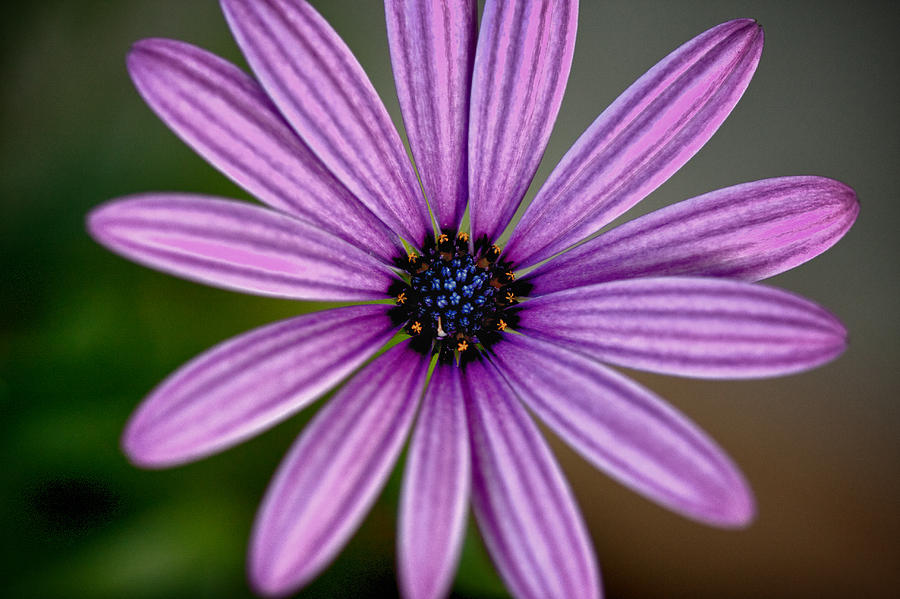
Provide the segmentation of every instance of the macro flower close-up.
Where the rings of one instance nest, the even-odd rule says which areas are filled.
[[[263,326],[215,346],[183,366],[153,390],[133,414],[122,440],[130,461],[148,469],[179,465],[217,453],[270,428],[337,388],[290,448],[262,500],[249,543],[248,577],[257,593],[279,596],[299,590],[328,566],[361,524],[407,444],[396,540],[398,586],[405,598],[445,597],[456,571],[470,507],[492,562],[513,597],[601,597],[598,561],[573,493],[533,417],[598,469],[659,505],[710,526],[747,527],[757,511],[749,483],[721,448],[685,416],[613,367],[704,379],[752,379],[797,373],[823,365],[844,352],[848,331],[834,315],[814,302],[757,281],[796,267],[831,247],[848,231],[860,210],[855,192],[845,184],[821,176],[780,176],[714,190],[604,229],[673,175],[708,141],[736,105],[757,69],[763,46],[763,28],[753,19],[730,20],[698,34],[662,59],[601,112],[523,205],[561,107],[574,52],[579,18],[577,1],[486,2],[479,23],[477,2],[385,1],[391,63],[410,152],[358,61],[328,22],[303,0],[221,0],[224,15],[253,74],[186,42],[157,38],[140,40],[127,57],[128,70],[143,99],[182,140],[264,205],[187,193],[147,193],[114,200],[91,211],[87,227],[96,241],[131,260],[187,279],[245,293],[298,300],[348,303]]]

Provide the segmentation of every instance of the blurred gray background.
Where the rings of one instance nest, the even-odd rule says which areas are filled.
[[[110,197],[147,190],[182,190],[247,198],[182,144],[143,104],[127,77],[123,58],[133,40],[157,35],[187,40],[245,65],[213,0],[48,0],[7,7],[0,28],[0,153],[2,213],[0,220],[0,449],[4,466],[0,487],[0,583],[9,597],[245,597],[244,552],[256,505],[281,457],[314,409],[225,454],[174,470],[152,472],[133,469],[118,451],[118,436],[130,411],[153,385],[189,357],[236,333],[317,306],[243,296],[170,278],[124,261],[95,245],[83,231],[84,213]],[[816,300],[840,316],[851,332],[851,347],[840,359],[813,372],[775,380],[743,382],[699,381],[641,374],[634,375],[702,425],[740,464],[756,492],[760,516],[748,530],[713,530],[662,510],[598,473],[560,443],[552,441],[588,521],[609,597],[786,597],[893,596],[900,585],[900,473],[898,469],[898,213],[898,23],[894,2],[635,1],[582,1],[578,39],[567,95],[536,182],[540,183],[585,127],[631,82],[678,45],[719,22],[738,17],[756,17],[766,29],[766,45],[756,77],[732,116],[693,160],[624,219],[720,187],[772,176],[803,174],[827,175],[854,186],[863,204],[859,221],[840,244],[809,264],[769,281]],[[375,597],[396,595],[393,557],[399,475],[395,473],[379,503],[337,562],[299,596],[306,597]],[[314,2],[356,53],[397,122],[401,122],[390,69],[382,7],[376,0]],[[469,531],[454,592],[459,597],[501,597],[505,594],[473,530]]]

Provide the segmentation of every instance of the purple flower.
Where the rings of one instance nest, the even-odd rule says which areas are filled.
[[[156,388],[133,415],[124,436],[124,450],[137,465],[164,468],[224,450],[292,415],[350,376],[304,431],[280,467],[263,501],[251,540],[248,571],[255,590],[280,595],[304,586],[332,560],[375,501],[413,425],[399,513],[398,567],[403,594],[414,599],[445,595],[455,572],[469,500],[496,568],[516,597],[598,597],[600,586],[593,550],[573,495],[525,406],[588,460],[653,501],[696,520],[723,527],[745,526],[755,514],[751,492],[732,461],[697,427],[650,392],[601,363],[694,377],[743,378],[788,374],[819,366],[843,352],[847,332],[836,318],[810,301],[752,282],[790,269],[826,250],[848,230],[859,211],[855,193],[841,182],[810,176],[769,179],[718,190],[655,212],[584,241],[663,183],[707,141],[738,101],[757,66],[764,36],[754,20],[733,20],[704,32],[663,59],[604,111],[562,159],[526,210],[503,250],[493,244],[508,226],[534,176],[561,103],[573,54],[577,17],[575,0],[488,2],[476,35],[476,2],[386,0],[387,27],[398,94],[418,176],[373,86],[336,32],[303,0],[222,0],[225,15],[257,79],[199,48],[175,40],[149,39],[136,43],[127,62],[140,93],[165,122],[208,161],[270,207],[169,192],[121,199],[97,208],[88,219],[96,240],[128,258],[179,276],[239,291],[286,298],[360,303],[274,323],[225,342],[188,363]],[[405,339],[375,356],[400,331]]]

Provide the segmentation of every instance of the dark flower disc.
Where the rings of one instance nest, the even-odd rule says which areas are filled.
[[[402,324],[406,332],[414,338],[413,345],[423,353],[436,352],[444,362],[452,361],[458,356],[461,363],[477,357],[479,347],[486,349],[501,339],[503,332],[517,323],[517,304],[530,292],[530,285],[516,280],[512,263],[501,259],[501,249],[482,238],[471,244],[468,233],[443,231],[436,239],[430,237],[425,240],[421,255],[415,252],[395,258],[395,264],[405,272],[404,280],[393,284],[389,291],[397,304],[390,314],[396,324]]]

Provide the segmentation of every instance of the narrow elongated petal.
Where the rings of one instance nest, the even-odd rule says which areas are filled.
[[[698,520],[721,526],[739,526],[748,523],[754,512],[752,495],[743,477],[725,453],[695,425],[648,390],[623,376],[582,355],[523,335],[511,335],[509,341],[495,345],[495,363],[525,403],[564,440],[591,462],[624,484],[666,507]]]
[[[537,428],[494,367],[483,362],[470,365],[465,373],[465,402],[471,438],[473,479],[472,495],[473,509],[488,550],[501,576],[514,596],[521,599],[569,599],[575,597],[586,599],[600,597],[599,576],[589,538],[571,492],[555,460]]]
[[[217,168],[259,199],[276,208],[309,221],[389,262],[397,253],[400,241],[332,175],[290,128],[256,81],[232,64],[197,47],[178,41],[162,39],[148,39],[137,42],[128,57],[129,71],[141,95],[166,124],[187,143]]]
[[[506,249],[510,259],[523,266],[539,262],[585,238],[627,210],[664,182],[702,147],[729,114],[745,90],[756,68],[763,46],[763,31],[754,20],[740,19],[719,25],[678,48],[629,87],[585,132],[559,163],[526,211]]]
[[[305,429],[280,466],[265,496],[254,527],[249,556],[249,573],[254,587],[261,593],[284,595],[302,586],[327,566],[358,526],[382,487],[402,447],[425,383],[428,360],[402,343],[373,361],[336,394]]]
[[[241,202],[184,194],[146,194],[109,202],[96,209],[89,215],[88,226],[93,238],[111,250],[139,263],[171,274],[223,288],[261,295],[310,300],[354,300],[383,299],[393,279],[390,269],[378,259],[314,226],[276,212]]]
[[[817,367],[842,353],[846,345],[846,330],[834,316],[813,302],[781,290],[756,284],[722,279],[673,277],[626,280],[587,286],[545,295],[524,303],[518,327],[523,332],[569,347],[599,360],[632,368],[685,376],[709,378],[751,378],[789,374]]]
[[[576,0],[525,0],[514,2],[487,0],[482,19],[474,70],[469,137],[469,191],[472,232],[475,239],[485,234],[492,241],[500,235],[514,214],[536,171],[558,113],[570,70],[576,34],[578,6]]]
[[[459,369],[455,366],[438,365],[434,371],[421,407],[409,450],[399,512],[398,561],[401,588],[406,599],[438,599],[445,596],[453,579],[465,530],[465,517],[469,497],[471,477],[468,436]]]
[[[409,242],[420,244],[431,227],[430,217],[416,177],[401,140],[385,108],[359,63],[338,35],[308,3],[302,0],[222,0],[223,10],[239,45],[265,90],[297,133],[337,178],[379,218]]]
[[[831,179],[804,176],[776,178],[733,186],[690,199],[633,220],[581,245],[537,268],[528,277],[535,295],[618,279],[653,276],[693,275],[723,277],[755,281],[786,271],[813,258],[833,245],[849,230],[859,212],[859,205],[853,189]]]
[[[202,354],[175,372],[147,397],[131,418],[123,438],[123,446],[131,461],[146,467],[164,467],[193,460],[227,448],[270,427],[306,406],[345,377],[386,343],[394,332],[384,304],[341,308],[300,316],[262,327],[223,343]]]
[[[386,0],[385,5],[388,37],[395,81],[406,130],[426,195],[440,227],[444,229],[457,229],[462,218],[468,197],[467,156],[469,101],[474,56],[477,3],[473,0],[457,0],[449,3],[439,0]]]

